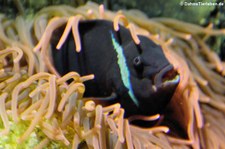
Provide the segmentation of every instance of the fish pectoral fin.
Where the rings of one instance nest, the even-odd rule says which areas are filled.
[[[103,97],[84,97],[83,100],[85,101],[92,100],[96,103],[102,104],[102,105],[106,104],[110,104],[115,102],[117,97],[118,97],[116,93],[115,92],[111,92],[113,93],[109,96]]]
[[[117,98],[117,94],[114,92],[112,92],[110,96],[102,97],[94,97],[93,99],[105,101],[111,101],[116,99]]]

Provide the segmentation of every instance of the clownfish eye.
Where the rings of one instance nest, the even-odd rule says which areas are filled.
[[[133,59],[133,63],[135,67],[139,67],[142,66],[142,60],[140,56],[138,56]]]

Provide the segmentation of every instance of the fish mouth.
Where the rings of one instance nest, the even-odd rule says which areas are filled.
[[[180,75],[178,73],[171,64],[170,64],[166,66],[157,73],[153,78],[153,90],[156,91],[157,91],[157,89],[161,88],[165,88],[177,86],[180,80]]]

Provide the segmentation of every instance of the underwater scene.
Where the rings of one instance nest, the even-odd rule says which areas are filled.
[[[42,0],[38,1],[30,0],[0,0],[0,149],[88,149],[211,149],[225,149],[225,26],[225,0],[162,0],[158,1],[150,0],[62,0]]]

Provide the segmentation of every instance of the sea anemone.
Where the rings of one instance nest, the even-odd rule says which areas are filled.
[[[167,18],[149,18],[139,11],[135,10],[112,12],[104,9],[102,5],[98,5],[90,2],[85,5],[77,8],[63,5],[46,7],[40,11],[31,19],[25,19],[19,16],[14,20],[8,18],[3,15],[0,16],[0,89],[1,87],[0,100],[1,133],[0,148],[42,148],[46,147],[53,148],[76,148],[80,147],[97,148],[185,148],[224,148],[225,133],[223,127],[225,123],[224,115],[225,111],[225,98],[224,94],[225,90],[225,65],[220,60],[216,53],[212,51],[207,43],[207,39],[211,36],[225,35],[225,29],[218,30],[213,29],[211,25],[205,28],[196,25]],[[134,41],[138,43],[137,34],[144,35],[163,47],[166,56],[180,74],[181,80],[171,102],[163,115],[156,115],[147,117],[143,116],[124,119],[124,110],[119,103],[108,106],[104,106],[95,103],[91,100],[83,100],[83,94],[85,90],[84,82],[88,80],[93,79],[93,75],[81,76],[76,72],[71,72],[63,76],[59,75],[52,64],[50,40],[53,31],[59,27],[67,24],[69,27],[58,46],[61,45],[72,27],[73,34],[78,51],[83,49],[79,46],[79,34],[76,30],[76,24],[81,20],[100,19],[104,19],[114,21],[115,29],[121,24],[129,28],[131,31]],[[147,128],[139,127],[130,123],[134,119],[140,119],[148,121],[158,120],[155,125]],[[68,80],[72,80],[68,85]]]

